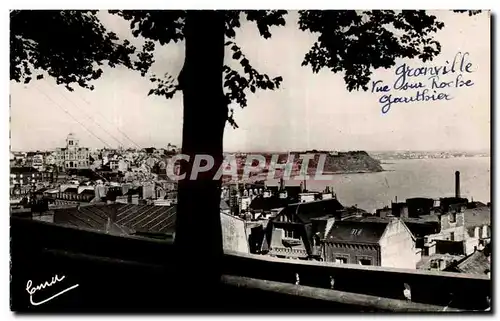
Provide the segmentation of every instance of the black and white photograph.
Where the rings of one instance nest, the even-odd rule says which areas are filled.
[[[215,314],[456,313],[491,314],[493,309],[492,254],[492,124],[493,12],[487,9],[396,10],[384,9],[319,10],[263,9],[22,9],[9,9],[9,165],[9,294],[10,310],[16,314]]]

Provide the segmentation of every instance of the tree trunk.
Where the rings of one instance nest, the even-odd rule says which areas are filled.
[[[221,275],[220,267],[223,255],[220,210],[221,180],[212,180],[223,160],[223,135],[228,113],[228,108],[223,95],[223,80],[222,76],[224,60],[224,13],[220,11],[188,11],[184,30],[185,34],[185,62],[179,80],[183,93],[184,115],[182,145],[182,153],[190,157],[189,162],[181,161],[181,175],[185,173],[185,178],[179,181],[175,242],[177,271],[176,277],[180,283],[181,291],[190,296],[191,303],[193,295],[201,295],[200,299],[207,299],[205,292],[215,290]],[[194,159],[196,155],[211,155],[216,163],[211,170],[199,174],[195,180],[190,179]]]

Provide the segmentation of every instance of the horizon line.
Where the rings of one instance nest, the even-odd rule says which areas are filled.
[[[301,152],[313,151],[322,152],[344,152],[363,151],[368,153],[407,152],[462,152],[491,153],[491,149],[482,148],[484,149],[386,149],[382,150],[360,149],[353,148],[348,150],[344,149],[330,149],[308,148],[301,149],[273,150],[260,150],[256,149],[252,150],[223,150],[223,153],[278,153]],[[39,149],[35,150],[31,149],[9,149],[10,152],[41,152],[54,151],[61,146],[49,149]],[[125,150],[130,149],[135,150],[139,150],[151,148],[157,149],[166,149],[167,146],[163,147],[157,147],[152,146],[148,147],[120,147]],[[105,149],[110,150],[116,150],[121,148],[119,147],[112,148],[108,147],[87,147],[81,146],[84,148],[103,150]],[[179,145],[173,145],[177,147]]]

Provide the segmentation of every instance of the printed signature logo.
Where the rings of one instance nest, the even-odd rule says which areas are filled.
[[[37,302],[33,300],[33,297],[36,292],[50,287],[65,279],[65,276],[60,277],[56,274],[51,280],[52,281],[47,281],[36,286],[33,287],[32,280],[28,280],[26,287],[26,291],[30,294],[30,303],[35,306],[43,304],[79,286],[80,285],[76,284],[61,291],[44,300]]]

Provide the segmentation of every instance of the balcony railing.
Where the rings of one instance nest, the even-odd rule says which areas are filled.
[[[275,246],[270,251],[271,254],[276,255],[281,255],[285,256],[288,255],[295,255],[307,257],[307,251],[303,248],[301,248],[279,247]]]
[[[479,310],[487,307],[488,298],[491,298],[491,290],[492,284],[490,278],[485,275],[471,275],[447,272],[402,269],[346,264],[338,264],[322,262],[280,259],[266,256],[258,256],[239,253],[227,253],[226,273],[236,275],[258,279],[310,286],[319,289],[332,289],[345,292],[362,294],[390,299],[405,300],[404,290],[407,285],[411,290],[411,301],[426,304],[453,307],[466,310]]]
[[[189,312],[200,311],[200,301],[192,302],[193,306],[182,309],[176,298],[176,290],[172,286],[175,262],[171,241],[162,241],[140,237],[120,237],[94,231],[64,227],[49,223],[11,217],[11,304],[13,310],[24,312],[34,311],[75,312]],[[484,311],[488,306],[487,297],[491,297],[491,280],[485,276],[476,276],[453,273],[396,269],[281,259],[264,256],[227,252],[224,259],[221,292],[209,294],[218,299],[219,305],[210,306],[213,311],[222,312],[332,312],[389,311],[398,312],[415,311],[424,312],[470,310]],[[55,273],[66,276],[65,281],[79,283],[80,287],[72,293],[65,294],[43,306],[31,306],[26,288],[26,281],[40,282],[49,280]],[[406,283],[411,289],[411,301],[405,299],[403,292]],[[193,294],[202,289],[193,288]],[[203,312],[210,308],[206,304]],[[203,269],[203,261],[198,268]]]

